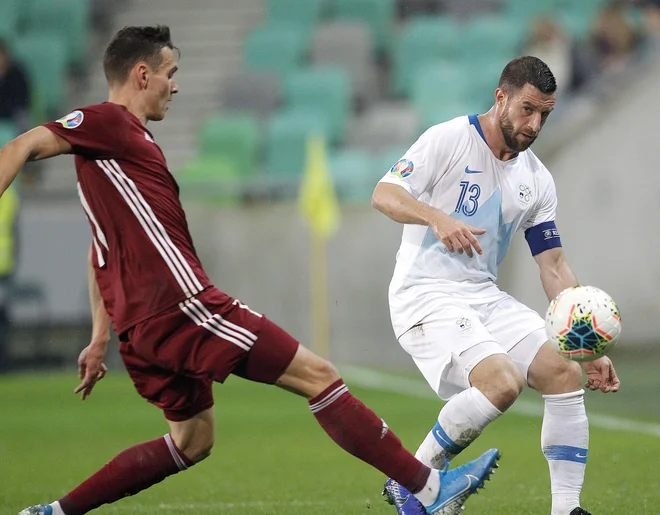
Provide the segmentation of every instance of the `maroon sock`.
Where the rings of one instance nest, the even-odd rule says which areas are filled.
[[[59,500],[62,510],[68,515],[82,515],[104,504],[111,503],[139,492],[163,480],[167,477],[189,467],[194,464],[176,447],[169,434],[161,438],[136,445],[121,452],[101,469],[68,494]]]
[[[334,383],[319,395],[309,401],[311,410],[322,427],[337,444],[348,452],[376,468],[405,487],[413,493],[419,492],[425,485],[431,470],[420,462],[402,446],[401,442],[382,419],[351,394],[341,379]]]

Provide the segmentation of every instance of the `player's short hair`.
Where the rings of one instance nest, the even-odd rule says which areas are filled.
[[[123,83],[134,65],[141,61],[145,62],[154,69],[158,68],[162,61],[162,49],[166,47],[178,51],[172,44],[169,26],[127,26],[117,32],[106,48],[103,60],[104,73],[109,83]]]
[[[499,87],[508,92],[513,93],[522,88],[525,84],[529,83],[541,92],[545,94],[550,94],[555,92],[557,88],[555,77],[547,64],[537,57],[529,56],[524,56],[513,59],[509,62],[504,69],[500,77],[499,83]]]

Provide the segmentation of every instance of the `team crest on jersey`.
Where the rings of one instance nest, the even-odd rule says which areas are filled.
[[[395,163],[390,170],[390,173],[400,178],[405,178],[411,175],[414,169],[414,165],[412,161],[406,159],[402,159]]]
[[[470,319],[466,318],[460,318],[456,320],[456,323],[460,331],[464,333],[467,332],[471,331],[472,325]]]
[[[529,186],[522,184],[519,187],[518,198],[521,203],[526,205],[527,203],[528,205],[532,198],[532,192]]]
[[[76,128],[82,124],[84,117],[83,111],[76,110],[57,120],[63,127],[70,129]]]

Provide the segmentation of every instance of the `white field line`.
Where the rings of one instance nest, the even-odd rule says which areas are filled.
[[[350,388],[351,384],[369,389],[407,395],[415,397],[437,399],[436,395],[425,382],[375,371],[370,369],[350,366],[341,366],[340,369]],[[590,426],[611,430],[630,432],[660,437],[660,424],[638,421],[628,418],[589,412],[588,415]],[[543,413],[543,403],[524,400],[518,400],[510,409],[510,411],[527,416],[541,417]]]

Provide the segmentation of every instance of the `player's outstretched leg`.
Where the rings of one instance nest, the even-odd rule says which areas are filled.
[[[477,438],[488,424],[497,418],[516,400],[524,385],[524,379],[512,361],[504,354],[494,354],[485,358],[473,367],[468,378],[472,386],[451,398],[440,412],[437,422],[417,451],[416,458],[426,465],[436,469],[444,469],[449,466],[449,461],[461,452]],[[400,513],[409,513],[402,508],[404,502],[410,504],[406,489],[390,478],[385,484],[383,494],[386,500],[397,507]],[[471,353],[477,356],[482,352],[478,346],[458,357],[468,363],[474,359]]]
[[[121,452],[97,472],[69,493],[54,503],[27,508],[18,515],[82,515],[102,505],[114,502],[144,490],[170,476],[188,468],[208,456],[212,445],[213,425],[213,410],[207,410],[184,422],[170,423],[174,437],[168,434],[163,437],[136,445]],[[185,454],[175,443],[175,438],[184,445]]]
[[[351,394],[333,365],[301,346],[292,362],[278,381],[278,385],[302,394],[308,398],[311,410],[326,433],[343,449],[376,468],[401,485],[426,507],[428,513],[453,513],[441,510],[461,504],[480,487],[490,474],[499,456],[499,452],[493,449],[480,458],[455,471],[447,472],[435,470],[421,463],[403,447],[399,439],[382,419]]]
[[[580,506],[580,495],[584,480],[588,452],[589,430],[582,388],[582,374],[580,366],[561,357],[546,343],[538,352],[529,369],[528,381],[531,387],[543,394],[545,405],[541,437],[542,448],[549,465],[551,483],[552,505],[552,515],[589,515]]]

